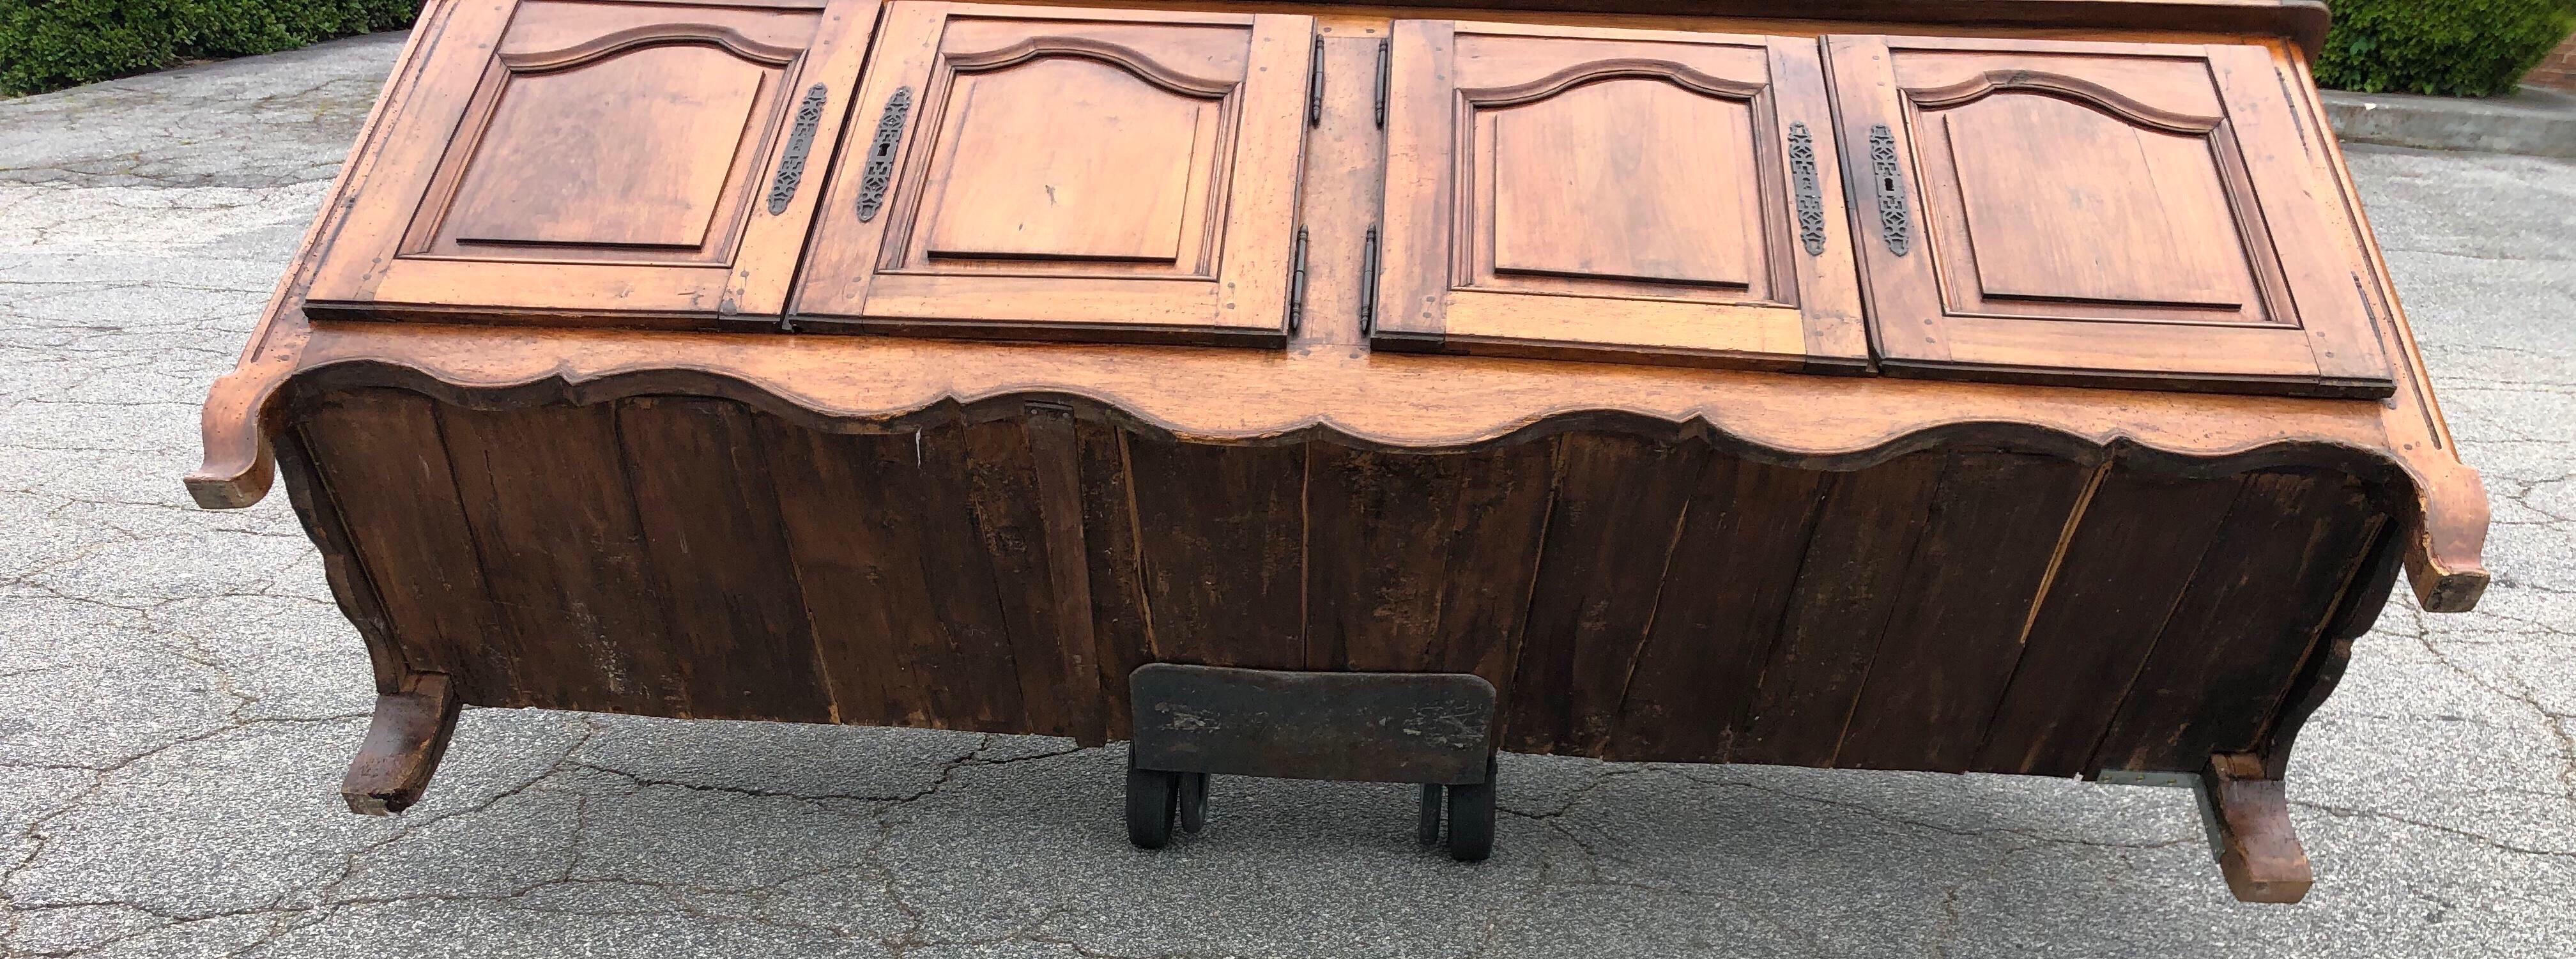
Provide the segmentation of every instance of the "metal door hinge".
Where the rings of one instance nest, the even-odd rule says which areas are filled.
[[[1882,238],[1891,254],[1902,258],[1910,252],[1911,222],[1899,153],[1890,127],[1884,123],[1873,125],[1869,137],[1869,149]]]
[[[1308,272],[1307,261],[1309,236],[1307,229],[1302,227],[1297,232],[1293,249],[1286,323],[1288,331],[1292,334],[1300,331],[1305,304]]]
[[[863,222],[871,221],[882,207],[892,184],[895,157],[912,101],[912,91],[906,86],[897,88],[888,98],[863,168],[860,192],[855,205],[858,219]]]
[[[1359,310],[1360,329],[1363,336],[1373,333],[1375,305],[1377,300],[1380,268],[1379,257],[1379,229],[1373,226],[1365,232]]]
[[[1376,68],[1376,76],[1374,96],[1376,125],[1382,129],[1386,124],[1391,76],[1391,41],[1382,39],[1379,44]]]
[[[1310,126],[1320,126],[1324,101],[1324,62],[1325,42],[1319,35],[1314,41],[1312,48],[1308,88],[1308,109],[1307,118]]]
[[[794,117],[792,128],[767,197],[767,210],[772,216],[784,214],[799,187],[808,156],[828,99],[827,85],[818,83],[811,86],[804,96]]]

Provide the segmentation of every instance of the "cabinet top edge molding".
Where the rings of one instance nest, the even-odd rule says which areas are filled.
[[[1814,0],[1793,6],[1772,0],[1405,0],[1312,0],[1309,6],[1375,10],[1508,11],[1518,13],[1613,14],[1778,21],[1785,20],[1870,23],[1876,28],[1910,25],[1966,29],[2078,30],[2092,32],[2181,32],[2279,38],[2295,43],[2311,60],[2320,54],[2331,16],[2324,0]]]
[[[567,0],[567,2],[596,3],[610,3],[622,5],[740,8],[759,10],[818,11],[827,8],[830,0]]]
[[[2110,31],[2180,31],[2284,38],[2298,44],[2311,59],[2320,54],[2331,16],[2325,0],[1812,0],[1791,10],[1774,0],[1393,0],[1312,0],[1311,5],[1354,9],[1545,12],[1867,22],[1874,24]],[[821,11],[828,0],[613,0],[621,4]],[[1113,1],[1088,5],[1156,7],[1169,5],[1154,1],[1122,3]]]

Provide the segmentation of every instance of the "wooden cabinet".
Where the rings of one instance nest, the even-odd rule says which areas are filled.
[[[208,397],[194,496],[208,507],[250,506],[280,474],[374,663],[380,706],[344,790],[354,809],[395,812],[421,795],[462,704],[1118,738],[1133,727],[1130,671],[1155,661],[1276,670],[1475,673],[1495,688],[1501,747],[1611,759],[2201,779],[2228,882],[2243,899],[2295,900],[2310,878],[2279,797],[2292,746],[2402,569],[2425,611],[2465,611],[2481,596],[2487,496],[2452,442],[2304,70],[2324,27],[2314,0],[1813,0],[1784,22],[1775,0],[1583,0],[1663,31],[1533,0],[1496,25],[1433,9],[1153,0],[1153,11],[840,0],[434,0],[242,363]]]
[[[1374,208],[1331,204],[1336,234],[1373,229],[1360,332],[1379,349],[2179,390],[2380,398],[2395,389],[2371,262],[2295,66],[2258,45],[1742,33],[1390,18],[1375,69],[1325,76],[1315,19],[1304,15],[850,0],[659,0],[645,4],[482,0],[458,3],[410,88],[316,274],[306,309],[315,317],[743,327],[1026,340],[1127,341],[1279,347],[1298,334],[1307,137],[1322,121],[1325,88],[1371,86],[1383,188]]]
[[[819,191],[800,180],[804,157],[830,157],[877,5],[874,0],[632,5],[527,0],[457,6],[409,94],[386,105],[399,118],[315,276],[307,311],[318,317],[458,316],[704,326],[728,315],[777,316]]]
[[[931,3],[896,3],[876,45],[862,101],[875,139],[843,151],[793,304],[794,321],[808,330],[840,325],[956,335],[1278,344],[1286,337],[1300,157],[1307,116],[1312,20],[1305,16],[1121,11]]]
[[[1901,375],[2359,397],[2387,396],[2394,387],[2368,305],[2356,223],[2338,200],[2318,142],[2327,133],[2299,115],[2288,80],[2261,47],[1833,36],[1827,40],[1842,120],[1843,161],[1865,210],[1862,249],[1881,364]]]
[[[1389,49],[1384,271],[1376,299],[1373,341],[1385,347],[1541,355],[1611,352],[1642,359],[1860,371],[1869,361],[1822,67],[1814,41],[1724,34],[1397,20]]]

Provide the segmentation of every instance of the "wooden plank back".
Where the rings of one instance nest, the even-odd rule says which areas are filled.
[[[291,481],[327,483],[363,588],[377,597],[390,657],[451,673],[465,702],[682,716],[787,719],[1113,738],[1123,734],[1126,672],[1153,661],[1276,669],[1474,672],[1502,689],[1499,739],[1508,749],[1625,759],[2078,774],[2110,769],[2183,770],[2274,735],[2326,627],[2387,521],[2350,475],[2300,467],[2187,478],[2131,459],[2081,461],[2039,451],[1928,451],[1833,465],[1766,463],[1686,434],[1594,428],[1444,452],[1364,451],[1318,438],[1266,445],[1181,444],[1046,402],[1006,415],[869,433],[834,433],[729,401],[638,397],[590,406],[471,410],[388,389],[314,399]],[[437,424],[417,463],[372,454],[356,426],[375,421]],[[461,517],[410,505],[441,474],[458,477]],[[543,445],[543,464],[506,452]]]

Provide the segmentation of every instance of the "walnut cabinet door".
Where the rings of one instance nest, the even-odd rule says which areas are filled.
[[[1860,372],[1867,368],[1868,351],[1821,53],[1813,39],[1438,21],[1397,21],[1389,44],[1383,270],[1374,307],[1372,340],[1382,348],[1535,355],[1600,355],[1649,362]]]
[[[907,2],[892,4],[871,58],[860,106],[813,234],[790,314],[798,329],[860,328],[913,334],[1275,345],[1285,340],[1313,28],[1308,17]]]
[[[456,316],[709,326],[735,315],[776,317],[783,308],[798,252],[821,190],[802,169],[831,155],[878,7],[876,0],[612,4],[538,0],[487,0],[454,5],[415,83],[389,96],[390,133],[359,183],[357,199],[319,264],[306,309],[317,318]]]
[[[1827,42],[1842,123],[1843,162],[1862,210],[1861,249],[1881,367],[1894,374],[2086,385],[2364,397],[2388,396],[2393,386],[2362,287],[2370,282],[2353,215],[2342,204],[2317,141],[2329,134],[2303,116],[2291,95],[2298,78],[2261,46],[2206,46],[1832,36]]]

